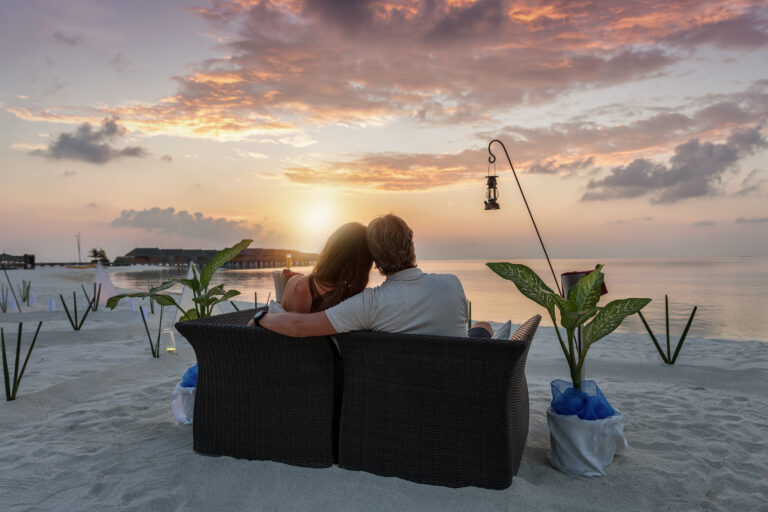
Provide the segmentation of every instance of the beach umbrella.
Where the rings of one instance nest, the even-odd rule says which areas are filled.
[[[93,284],[96,288],[100,287],[100,292],[98,305],[105,306],[108,299],[118,294],[109,276],[106,272],[101,263],[102,262],[97,262],[96,270],[94,275]]]

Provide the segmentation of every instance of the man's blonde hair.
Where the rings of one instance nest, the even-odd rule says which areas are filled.
[[[378,270],[383,274],[388,276],[402,270],[415,267],[416,263],[415,252],[413,241],[413,232],[401,217],[389,214],[374,219],[367,225],[366,234],[368,246]]]

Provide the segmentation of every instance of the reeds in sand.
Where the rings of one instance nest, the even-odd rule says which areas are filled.
[[[4,285],[0,285],[0,311],[6,314],[8,307],[8,302],[9,296],[7,287]]]
[[[4,264],[0,264],[0,269],[1,267],[8,283],[8,286],[13,297],[15,303],[20,313],[22,312],[21,305],[21,304],[16,296],[14,289],[7,272]]]
[[[19,364],[20,360],[23,323],[19,323],[15,356],[15,362],[13,374],[13,379],[11,380],[8,364],[5,341],[4,330],[0,326],[0,346],[2,350],[3,375],[5,388],[6,401],[10,401],[15,400],[21,380],[25,371],[32,351],[35,345],[38,334],[42,324],[41,320],[38,325],[31,343],[28,349],[23,365],[19,372]]]
[[[668,296],[665,295],[666,338],[666,339],[666,351],[664,351],[658,341],[646,320],[640,311],[638,314],[643,323],[664,363],[674,365],[677,359],[692,323],[698,306],[694,306],[685,328],[673,354],[671,348],[669,322],[669,307]]]
[[[30,301],[31,293],[30,295],[31,285],[31,281],[22,280],[22,285],[18,287],[20,297],[22,302],[26,303],[27,306],[30,306]]]
[[[71,315],[66,303],[61,294],[59,296],[63,307],[66,313],[71,325],[75,331],[79,331],[84,323],[88,315],[92,308],[93,299],[90,300],[86,307],[85,313],[81,319],[78,318],[77,305],[77,299],[76,294],[73,290],[73,315]]]
[[[254,292],[254,307],[257,308],[259,307],[258,302],[257,296],[257,292]],[[269,301],[271,297],[271,292],[269,292],[268,295],[267,300],[265,304],[268,305],[269,305]]]
[[[97,312],[100,299],[101,289],[101,283],[98,284],[98,289],[95,282],[93,285],[93,297],[89,297],[88,293],[83,285],[81,285],[82,290],[85,297],[88,302],[91,303],[91,310]]]
[[[162,329],[162,323],[164,307],[161,305],[160,311],[160,315],[158,325],[158,329],[156,339],[154,343],[150,334],[143,307],[139,307],[142,319],[148,339],[153,358],[160,358],[160,353],[159,348]]]

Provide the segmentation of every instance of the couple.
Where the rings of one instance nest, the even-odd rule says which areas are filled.
[[[257,324],[272,331],[292,337],[322,336],[359,330],[369,330],[392,333],[429,334],[445,336],[491,338],[492,328],[487,322],[478,322],[467,332],[467,301],[461,284],[456,276],[449,274],[426,274],[416,267],[413,233],[403,219],[391,214],[374,219],[366,228],[358,223],[348,223],[333,233],[326,243],[311,274],[294,276],[287,282],[281,305],[289,312],[269,314],[262,308],[248,325]],[[376,288],[366,288],[372,262],[386,278],[385,282]]]

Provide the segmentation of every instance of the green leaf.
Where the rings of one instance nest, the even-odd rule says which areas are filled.
[[[150,294],[155,294],[168,289],[177,284],[177,283],[181,283],[187,286],[183,281],[188,281],[184,278],[172,278],[154,288],[151,289],[147,292]]]
[[[137,292],[135,293],[129,293],[116,295],[108,299],[106,305],[108,308],[113,310],[117,305],[121,299],[126,298],[145,298],[151,295],[149,292]]]
[[[485,263],[490,269],[502,278],[512,281],[521,293],[538,304],[544,307],[553,315],[556,300],[552,297],[559,297],[539,277],[535,272],[525,265],[502,262]]]
[[[569,312],[573,312],[577,311],[572,303],[553,292],[549,299],[556,305],[560,312],[561,317],[565,314]]]
[[[567,330],[574,330],[599,312],[597,308],[586,311],[576,311],[561,313],[561,325]]]
[[[161,306],[174,306],[178,307],[178,305],[174,298],[169,295],[161,294],[152,294],[151,298]]]
[[[651,301],[651,299],[643,298],[630,298],[612,301],[599,311],[593,320],[583,328],[583,339],[585,348],[614,331],[622,322],[626,317],[637,313]]]
[[[244,239],[232,247],[223,250],[216,254],[212,260],[205,266],[200,275],[200,283],[201,289],[206,289],[208,286],[213,275],[216,270],[235,257],[244,249],[248,247],[253,241],[249,239]]]
[[[198,314],[196,309],[195,308],[191,308],[178,320],[180,321],[184,321],[197,319],[198,318]]]
[[[192,289],[194,291],[199,291],[200,285],[199,281],[197,278],[189,279],[184,278],[184,279],[179,280],[180,283],[188,288]]]
[[[224,295],[225,291],[224,290],[224,284],[220,284],[215,287],[209,290],[208,291],[205,295],[205,296],[209,296]]]
[[[587,275],[581,278],[576,285],[569,290],[568,295],[568,301],[574,305],[574,311],[581,311],[591,309],[595,307],[597,302],[588,306],[587,302],[594,298],[594,290],[597,289],[597,298],[599,299],[604,277],[601,271],[603,265],[598,265],[598,267]]]
[[[233,297],[237,296],[241,294],[242,293],[236,290],[228,290],[218,301],[218,302],[222,302],[228,300]]]

